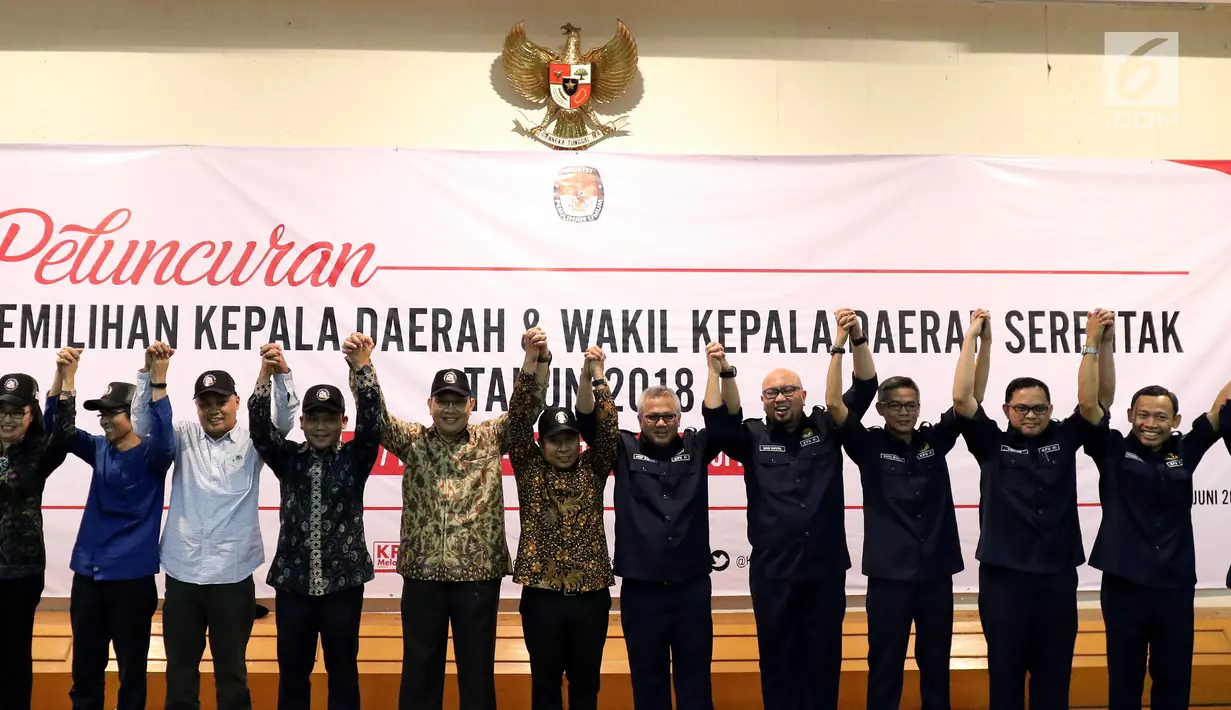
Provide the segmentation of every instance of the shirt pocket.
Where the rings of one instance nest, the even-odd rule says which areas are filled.
[[[784,452],[761,451],[756,453],[757,482],[764,490],[776,492],[787,492],[796,488],[802,481],[797,481],[798,475],[793,469],[792,462],[789,456]]]
[[[226,453],[215,457],[212,474],[218,487],[227,494],[241,496],[246,494],[253,488],[255,465],[249,466],[247,457],[241,454]],[[255,451],[249,455],[256,456]]]
[[[883,460],[880,469],[880,489],[886,500],[901,503],[916,501],[920,480],[918,474],[912,474],[906,464]]]

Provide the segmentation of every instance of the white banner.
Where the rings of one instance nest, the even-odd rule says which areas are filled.
[[[442,366],[471,371],[481,419],[503,412],[520,358],[519,336],[528,325],[541,325],[551,338],[556,370],[549,400],[570,404],[584,347],[604,346],[625,428],[635,428],[634,399],[651,382],[679,389],[688,426],[699,426],[706,341],[723,340],[738,369],[747,416],[757,416],[761,377],[775,366],[800,371],[812,405],[822,403],[833,309],[850,306],[865,313],[879,375],[908,374],[920,382],[925,420],[947,409],[962,327],[971,308],[991,310],[995,337],[988,411],[1001,421],[1000,394],[1011,377],[1030,374],[1049,382],[1058,414],[1074,407],[1082,314],[1096,306],[1118,310],[1116,427],[1127,432],[1127,402],[1135,389],[1158,382],[1177,391],[1187,427],[1231,376],[1229,291],[1231,179],[1215,163],[1201,167],[1166,161],[984,158],[959,156],[779,158],[634,156],[545,152],[516,154],[345,149],[7,147],[0,150],[0,339],[5,371],[24,371],[49,384],[55,348],[72,343],[86,348],[77,386],[82,398],[96,396],[111,379],[133,379],[150,338],[166,339],[176,347],[168,389],[177,419],[195,417],[191,382],[205,368],[226,368],[247,396],[257,375],[259,344],[282,342],[301,393],[320,381],[347,388],[339,340],[359,328],[379,342],[375,361],[393,413],[426,421],[429,379]],[[710,477],[717,594],[747,594],[746,502],[740,466],[719,458]],[[1195,518],[1200,587],[1222,587],[1227,569],[1231,473],[1226,450],[1218,445],[1198,470]],[[49,479],[45,497],[48,597],[69,595],[68,563],[88,485],[89,469],[73,458]],[[367,484],[367,537],[380,573],[367,595],[394,598],[401,593],[391,556],[400,521],[400,466],[386,458]],[[955,580],[958,592],[976,589],[978,470],[961,443],[949,456],[967,570]],[[847,535],[854,563],[847,590],[863,592],[861,494],[857,472],[846,462]],[[1089,550],[1099,523],[1097,471],[1084,455],[1079,463],[1082,530]],[[268,471],[261,486],[262,530],[271,559],[277,535],[278,486]],[[519,526],[515,486],[509,476],[505,486],[510,546],[515,552]],[[1097,589],[1098,571],[1081,567],[1082,589]],[[97,423],[81,415],[82,428],[97,432]]]

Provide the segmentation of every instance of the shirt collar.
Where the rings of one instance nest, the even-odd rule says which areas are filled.
[[[241,443],[248,438],[246,430],[238,423],[230,430],[220,437],[215,439],[207,434],[202,426],[198,423],[197,432],[197,437],[199,441],[204,440],[220,442]]]
[[[436,439],[443,442],[448,441],[438,430],[434,424],[426,430],[428,437]],[[471,430],[474,425],[468,424],[466,428],[463,431],[458,441],[463,444],[469,443],[471,436]]]

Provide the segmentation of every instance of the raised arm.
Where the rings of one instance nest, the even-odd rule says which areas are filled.
[[[975,368],[974,399],[980,404],[984,401],[990,369],[990,358],[993,340],[992,333],[992,324],[990,313],[983,311],[984,315],[980,329]]]
[[[974,417],[979,407],[979,400],[976,396],[976,349],[984,324],[990,320],[986,311],[979,309],[972,314],[971,322],[964,335],[955,374],[953,389],[953,402],[955,413],[967,419]]]
[[[300,411],[300,401],[297,395],[290,369],[285,360],[284,353],[280,345],[276,343],[270,343],[262,346],[260,350],[262,357],[272,357],[277,365],[271,373],[271,395],[272,419],[275,425],[284,437],[293,429]]]
[[[75,425],[76,404],[75,387],[75,376],[83,349],[67,347],[58,352],[56,358],[57,367],[45,408],[45,420],[51,419],[51,436],[59,438],[60,445],[65,447],[65,455],[58,458],[61,464],[67,453],[71,453],[92,467],[95,459],[95,450],[92,435],[80,430]]]
[[[365,478],[369,475],[378,458],[381,438],[379,414],[381,391],[378,378],[371,362],[371,352],[370,339],[364,339],[361,333],[353,333],[348,339],[353,338],[358,345],[345,356],[351,372],[355,373],[356,421],[354,435],[350,445],[358,447],[360,471],[360,475]]]
[[[534,425],[538,414],[542,411],[549,368],[550,355],[545,336],[541,329],[535,328],[526,332],[523,338],[526,354],[522,369],[517,378],[509,405],[507,426],[505,431],[504,440],[516,476],[525,472],[525,465],[541,455],[534,439]],[[589,359],[582,370],[582,380],[589,386]],[[544,354],[547,362],[539,362]]]
[[[153,391],[149,382],[150,370],[154,356],[161,351],[163,343],[155,342],[146,348],[143,354],[144,359],[142,367],[139,371],[133,397],[130,408],[130,420],[134,433],[143,438],[148,437],[150,428],[149,417],[149,408]]]
[[[1104,410],[1109,411],[1114,401],[1116,383],[1114,357],[1115,341],[1115,312],[1097,308],[1096,313],[1103,325],[1103,331],[1098,355],[1099,401]]]
[[[835,312],[837,331],[831,352],[831,357],[826,380],[825,403],[831,418],[839,428],[843,425],[850,413],[844,401],[842,388],[843,380],[842,370],[845,347],[849,341],[852,322],[858,322],[857,316],[849,309],[840,309]]]
[[[707,365],[707,385],[703,404],[704,408],[713,409],[724,407],[727,414],[736,416],[741,410],[740,396],[735,379],[736,369],[730,366],[725,357],[725,348],[721,343],[712,342],[706,347]]]
[[[383,393],[379,392],[376,418],[381,437],[381,445],[404,462],[409,457],[413,443],[427,430],[420,424],[400,420],[388,413]],[[357,401],[359,396],[359,372],[351,368],[349,379],[349,385]],[[349,337],[342,345],[344,356],[349,356],[355,345]],[[361,342],[373,350],[375,345],[371,337],[360,333]]]
[[[550,371],[552,357],[545,334],[540,328],[532,328],[523,335],[523,344],[525,352],[521,372],[534,372],[535,384],[545,390]],[[506,413],[484,424],[496,426],[500,440],[502,453],[510,453],[509,428],[510,413]],[[528,413],[531,423],[537,418],[543,409],[543,400],[533,398]]]
[[[1093,311],[1088,314],[1085,340],[1078,375],[1078,405],[1082,417],[1091,424],[1097,424],[1103,420],[1103,410],[1099,401],[1099,371],[1098,354],[1103,332],[1103,322]]]
[[[175,458],[176,446],[176,437],[172,417],[172,411],[165,387],[153,387],[159,383],[166,384],[170,359],[175,351],[164,344],[154,355],[150,363],[150,382],[152,391],[149,412],[149,435],[145,442],[149,448],[147,460],[151,474],[161,477],[169,470]]]
[[[273,390],[272,377],[285,366],[285,361],[280,350],[265,344],[260,350],[260,367],[256,384],[248,400],[248,413],[250,437],[254,447],[264,462],[278,479],[287,471],[284,463],[297,447],[294,443],[286,441],[284,433],[274,422],[271,413]]]
[[[587,442],[590,446],[586,453],[590,458],[591,470],[599,482],[600,487],[615,466],[618,454],[619,440],[619,431],[618,412],[612,395],[604,380],[594,391],[597,404],[597,427],[592,439]],[[600,348],[597,354],[601,356],[589,361],[596,372],[605,371],[605,354]]]
[[[1214,431],[1220,431],[1221,417],[1221,411],[1224,406],[1231,398],[1231,382],[1228,382],[1217,395],[1210,409],[1207,413],[1207,417]],[[1228,438],[1228,445],[1230,451],[1231,449],[1231,438]],[[1228,432],[1231,435],[1231,426],[1227,426]]]

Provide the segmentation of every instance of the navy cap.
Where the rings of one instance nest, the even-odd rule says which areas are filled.
[[[339,388],[331,385],[323,384],[310,387],[301,407],[302,411],[306,412],[318,409],[322,409],[339,413],[345,412],[345,401]]]
[[[228,396],[237,394],[234,380],[229,373],[219,370],[211,370],[203,373],[198,377],[194,385],[194,400],[207,393],[215,393]]]
[[[39,387],[36,380],[32,377],[23,373],[13,373],[0,376],[0,401],[24,407],[36,405],[38,398]]]
[[[92,411],[129,409],[135,392],[135,385],[123,382],[111,382],[100,398],[89,400],[83,404],[84,409]]]
[[[437,372],[433,380],[430,393],[433,397],[443,392],[451,392],[468,397],[472,396],[469,380],[462,370],[450,368]]]
[[[562,431],[569,431],[580,434],[576,418],[571,409],[557,407],[546,407],[538,419],[538,427],[540,439],[549,437]]]

